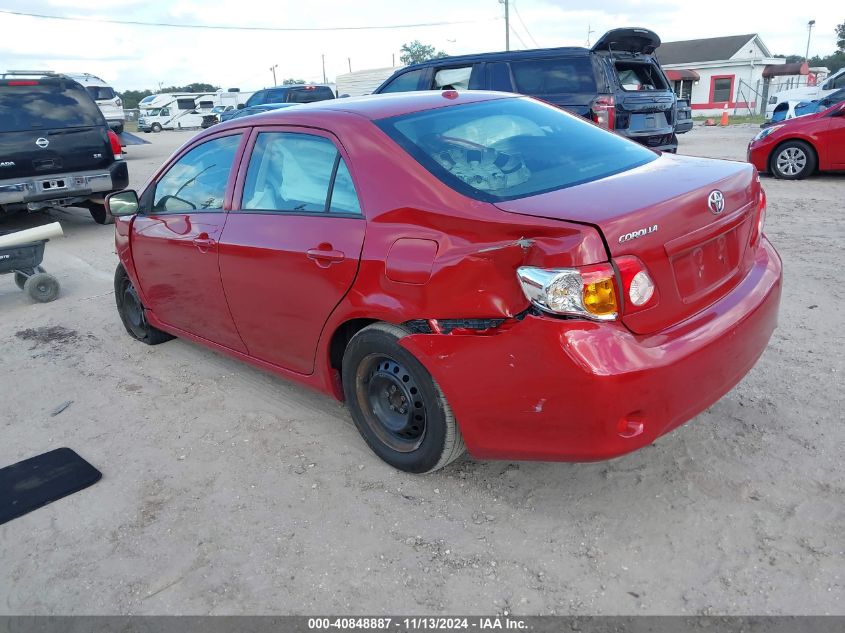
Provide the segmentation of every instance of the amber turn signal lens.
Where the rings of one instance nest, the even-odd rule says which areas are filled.
[[[615,314],[618,310],[614,284],[612,279],[608,278],[585,284],[583,288],[583,304],[587,311],[597,316],[603,316]]]

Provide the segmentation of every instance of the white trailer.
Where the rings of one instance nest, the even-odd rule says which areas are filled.
[[[149,100],[145,99],[139,104],[140,112],[138,123],[138,130],[142,132],[158,132],[162,130],[200,127],[203,116],[211,111],[215,104],[216,93],[175,93],[171,94],[160,94]]]
[[[382,68],[357,71],[349,73],[336,76],[336,94],[338,97],[351,96],[359,96],[370,94],[399,68],[388,67]]]

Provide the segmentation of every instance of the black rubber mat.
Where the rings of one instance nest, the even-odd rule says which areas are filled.
[[[100,480],[102,474],[70,448],[60,448],[0,469],[0,525],[52,502],[88,487]]]

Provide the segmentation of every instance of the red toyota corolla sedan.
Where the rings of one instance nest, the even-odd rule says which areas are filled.
[[[746,159],[762,172],[769,172],[779,178],[792,180],[805,178],[817,171],[832,171],[845,170],[845,101],[816,113],[791,119],[779,124],[772,125],[760,131],[749,144]]]
[[[139,197],[132,190],[110,196],[120,262],[115,277],[117,308],[129,334],[151,345],[179,335],[344,399],[361,434],[377,456],[399,469],[420,473],[440,469],[467,450],[474,457],[579,461],[611,458],[645,446],[713,404],[745,375],[763,352],[776,325],[781,285],[781,261],[763,233],[766,199],[752,165],[657,153],[544,103],[525,97],[497,93],[444,91],[325,101],[223,123],[193,138],[156,173]]]

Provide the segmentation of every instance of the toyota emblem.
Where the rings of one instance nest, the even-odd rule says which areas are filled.
[[[38,147],[44,149],[42,148],[46,148],[49,144],[49,142],[46,138],[42,137],[39,137],[35,142]]]
[[[713,190],[708,197],[708,206],[711,212],[715,215],[721,214],[725,206],[724,194],[718,190]]]

